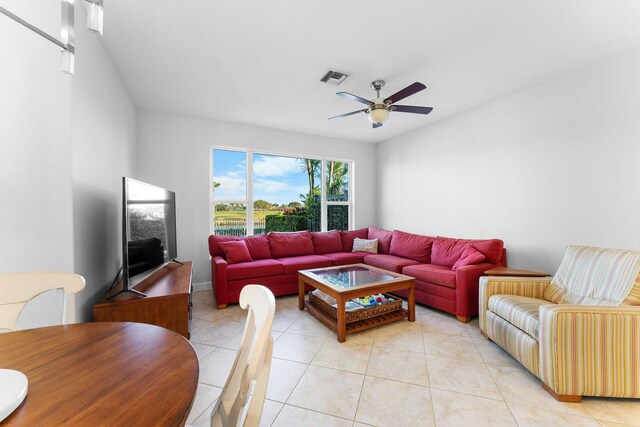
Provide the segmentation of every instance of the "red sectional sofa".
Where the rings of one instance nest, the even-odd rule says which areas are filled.
[[[369,227],[358,230],[345,231],[276,233],[244,237],[209,236],[209,248],[212,270],[212,286],[218,307],[223,310],[227,304],[238,302],[242,286],[249,284],[260,284],[266,286],[276,295],[296,294],[298,288],[298,270],[362,263],[408,275],[416,278],[416,302],[424,304],[456,315],[459,321],[465,322],[478,313],[478,282],[484,271],[497,266],[506,266],[506,252],[501,239],[474,240],[433,237]],[[378,239],[378,253],[352,252],[355,237],[363,239]],[[226,242],[243,240],[249,252],[238,258],[229,252]],[[402,296],[406,297],[406,292],[397,292]]]

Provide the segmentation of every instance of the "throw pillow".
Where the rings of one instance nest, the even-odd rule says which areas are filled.
[[[462,253],[460,257],[454,264],[452,268],[454,271],[461,267],[469,265],[477,264],[485,259],[485,255],[484,255],[473,247],[474,246],[469,245]]]
[[[226,260],[228,264],[233,264],[245,262],[249,262],[253,261],[250,255],[248,248],[244,240],[237,241],[233,241],[223,242],[217,243],[223,252]]]
[[[377,253],[378,245],[378,239],[363,239],[355,237],[353,244],[353,252],[364,252]]]

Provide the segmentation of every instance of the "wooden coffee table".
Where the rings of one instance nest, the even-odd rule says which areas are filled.
[[[343,343],[346,339],[346,335],[407,318],[411,322],[415,321],[415,278],[363,264],[354,264],[354,265],[330,267],[317,269],[299,271],[298,290],[300,311],[306,309],[324,323],[337,332],[337,340]],[[385,292],[391,292],[405,288],[409,291],[407,309],[402,308],[392,312],[347,324],[345,306],[346,302],[352,299]],[[334,319],[305,299],[305,285],[309,285],[324,292],[337,300],[337,319]]]

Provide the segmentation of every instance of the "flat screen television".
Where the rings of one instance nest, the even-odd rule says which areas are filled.
[[[122,233],[123,247],[123,287],[121,292],[132,292],[145,296],[140,292],[132,288],[151,274],[177,258],[175,193],[174,192],[132,179],[127,177],[123,177],[123,229]]]

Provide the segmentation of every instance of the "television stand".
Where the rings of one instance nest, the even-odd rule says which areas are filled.
[[[121,294],[128,292],[136,294],[143,297],[146,297],[147,295],[134,289],[128,289],[126,290],[122,289],[116,293],[106,298],[108,300],[113,298]]]
[[[176,263],[169,263],[139,283],[135,292],[122,291],[122,283],[118,284],[113,290],[107,291],[101,300],[93,306],[93,313],[94,321],[105,322],[124,321],[146,323],[163,327],[179,333],[189,339],[191,312],[192,262],[185,262],[181,265]],[[144,293],[147,297],[141,298],[137,293]]]

